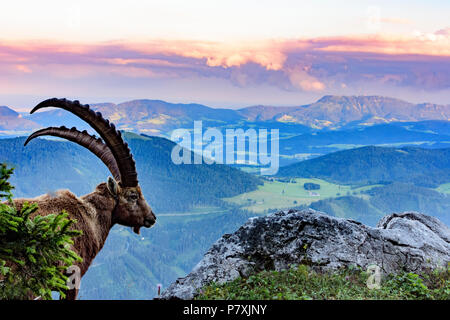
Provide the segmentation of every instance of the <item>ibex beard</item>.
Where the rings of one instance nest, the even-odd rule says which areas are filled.
[[[69,218],[78,220],[74,228],[82,231],[82,235],[74,239],[73,250],[84,260],[78,264],[82,276],[86,273],[90,265],[103,246],[111,228],[116,224],[132,227],[134,232],[139,234],[141,227],[149,228],[155,224],[156,218],[151,208],[146,201],[138,184],[137,173],[134,160],[127,143],[123,141],[120,131],[116,130],[114,124],[103,118],[101,114],[90,109],[88,105],[82,105],[77,101],[53,98],[43,101],[34,108],[31,113],[42,108],[51,107],[61,108],[74,114],[86,122],[99,133],[101,139],[91,135],[84,131],[79,131],[75,128],[69,129],[65,127],[51,127],[39,130],[30,135],[26,141],[25,146],[34,138],[47,135],[63,138],[76,143],[86,148],[97,156],[107,166],[114,178],[109,177],[107,182],[99,184],[92,193],[78,197],[68,190],[60,190],[52,194],[43,195],[32,199],[15,199],[14,203],[19,211],[25,202],[36,203],[40,209],[33,215],[57,214],[64,210],[69,214]],[[76,299],[78,292],[78,287],[67,291],[66,299]]]

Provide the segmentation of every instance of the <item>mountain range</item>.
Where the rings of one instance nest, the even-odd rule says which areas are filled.
[[[245,201],[252,200],[244,196],[260,189],[262,183],[277,192],[276,186],[281,183],[288,185],[292,177],[320,178],[322,199],[306,204],[290,202],[290,206],[309,207],[340,217],[350,218],[373,226],[384,214],[406,211],[420,211],[438,217],[448,225],[450,205],[449,147],[450,137],[450,105],[415,104],[384,97],[348,97],[326,96],[312,104],[292,107],[256,106],[236,110],[211,108],[197,104],[173,104],[158,100],[136,100],[119,104],[108,103],[92,104],[93,108],[115,123],[119,128],[140,133],[123,133],[135,157],[140,180],[145,196],[158,216],[158,224],[150,230],[144,230],[139,238],[125,227],[115,226],[105,246],[84,278],[80,298],[85,299],[146,299],[156,295],[158,283],[165,286],[191,270],[210,246],[224,233],[231,233],[255,213],[244,210],[246,206],[228,204],[224,199],[243,194]],[[285,158],[292,162],[298,161],[297,154],[306,154],[314,158],[281,168],[275,183],[224,165],[176,165],[171,162],[170,155],[174,143],[166,138],[174,128],[192,128],[194,120],[203,120],[203,126],[276,129],[280,129],[280,166]],[[0,139],[0,162],[6,162],[16,168],[11,181],[15,188],[14,195],[29,197],[67,187],[78,195],[92,191],[96,184],[105,180],[109,173],[99,159],[73,143],[43,139],[35,139],[24,149],[23,144],[25,137]],[[85,123],[66,111],[57,109],[29,114],[19,113],[8,107],[0,107],[0,136],[19,136],[44,126],[75,126],[80,129],[89,129]],[[331,181],[335,183],[339,193],[327,195],[327,188]],[[391,144],[390,148],[373,146],[351,149],[363,145],[376,145]],[[301,191],[303,184],[291,184]],[[343,192],[338,185],[350,185]],[[278,197],[288,197],[279,192]],[[268,202],[268,210],[273,211]]]
[[[26,132],[40,127],[40,125],[36,122],[25,118],[20,114],[12,109],[6,106],[0,106],[0,135],[10,134],[15,133],[21,134],[22,132]]]
[[[146,198],[158,216],[158,224],[150,230],[145,229],[139,237],[123,226],[114,227],[103,249],[84,278],[80,295],[80,299],[146,299],[156,296],[158,284],[162,283],[164,288],[178,277],[183,276],[195,266],[209,247],[223,234],[233,232],[245,221],[256,214],[235,206],[229,206],[220,198],[249,193],[260,187],[261,179],[257,177],[224,165],[174,165],[169,158],[174,143],[164,138],[123,133],[135,157],[141,185]],[[280,175],[318,176],[328,181],[362,184],[383,182],[366,188],[356,186],[347,195],[315,201],[307,206],[325,211],[331,215],[348,218],[373,225],[385,214],[410,210],[425,212],[449,224],[450,197],[445,189],[434,190],[437,185],[449,181],[449,150],[412,148],[365,147],[352,150],[345,150],[299,163],[301,170],[296,166],[281,167]],[[69,142],[40,139],[33,140],[27,147],[23,147],[25,137],[0,139],[0,162],[6,162],[16,168],[11,183],[15,186],[14,195],[29,197],[67,187],[78,195],[92,191],[96,184],[105,180],[109,173],[102,163],[87,150]],[[434,122],[430,124],[419,123],[416,127],[428,131],[445,132],[446,128]],[[300,191],[304,185],[294,184]],[[322,188],[326,188],[326,182],[322,181]],[[423,182],[428,182],[428,187],[423,186]]]
[[[325,96],[311,104],[290,107],[270,106],[254,106],[238,109],[213,108],[199,104],[176,104],[158,100],[134,100],[118,104],[110,103],[95,103],[90,106],[115,123],[120,129],[154,135],[166,135],[175,128],[191,128],[194,120],[203,120],[203,125],[219,127],[230,125],[261,122],[266,123],[276,123],[281,126],[286,125],[299,126],[299,130],[304,132],[305,128],[316,129],[337,129],[357,127],[383,123],[410,121],[437,120],[450,120],[450,105],[441,105],[429,103],[415,104],[393,98],[378,96]],[[7,134],[19,129],[28,130],[54,123],[59,123],[62,117],[71,118],[70,125],[79,123],[75,120],[60,110],[53,110],[32,114],[20,114],[7,107],[0,107],[0,133]]]
[[[328,95],[311,104],[294,107],[277,107],[257,106],[245,108],[237,111],[249,121],[255,120],[289,122],[303,124],[317,129],[328,128],[339,128],[350,125],[371,125],[377,123],[385,123],[403,121],[416,121],[433,119],[436,120],[450,120],[450,105],[439,105],[427,103],[417,104],[410,103],[397,99],[387,97],[375,96],[334,96]]]

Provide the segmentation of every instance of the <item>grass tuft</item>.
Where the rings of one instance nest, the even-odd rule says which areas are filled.
[[[246,278],[238,278],[233,281],[223,284],[213,283],[201,289],[200,294],[195,299],[200,300],[416,300],[421,299],[450,300],[450,268],[444,269],[437,269],[420,275],[409,272],[402,272],[398,274],[385,276],[381,281],[380,289],[369,289],[366,284],[370,274],[356,267],[351,267],[332,272],[315,272],[311,267],[304,265],[298,265],[284,271],[263,271]]]

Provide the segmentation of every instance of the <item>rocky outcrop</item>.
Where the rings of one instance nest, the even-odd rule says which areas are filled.
[[[255,271],[268,270],[283,270],[294,264],[306,263],[318,269],[331,270],[345,266],[354,265],[364,268],[372,264],[378,265],[385,274],[403,270],[417,272],[445,265],[450,261],[450,229],[436,218],[417,213],[410,212],[389,215],[380,220],[376,228],[369,227],[352,220],[337,218],[310,209],[299,211],[281,211],[267,216],[251,218],[233,234],[226,234],[214,244],[189,275],[177,280],[162,294],[161,299],[192,299],[200,288],[214,281],[220,283],[231,281],[239,276],[246,277]]]

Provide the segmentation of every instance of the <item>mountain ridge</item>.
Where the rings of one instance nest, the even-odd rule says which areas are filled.
[[[23,116],[14,110],[6,106],[0,106],[0,135],[9,131],[15,131],[32,130],[38,128],[39,126],[38,124],[30,120],[23,118]]]
[[[379,96],[347,96],[327,95],[310,104],[295,106],[276,106],[256,105],[238,109],[212,108],[202,104],[192,103],[172,103],[161,100],[151,99],[139,99],[117,103],[92,103],[91,107],[116,123],[121,130],[133,130],[141,133],[163,135],[177,128],[192,126],[193,121],[202,120],[205,126],[220,126],[228,124],[240,124],[244,122],[262,122],[289,123],[308,126],[314,129],[339,129],[348,125],[357,126],[367,126],[379,123],[386,123],[408,121],[437,120],[450,121],[450,105],[435,104],[427,102],[416,104],[394,98]],[[45,126],[49,119],[61,117],[56,111],[52,110],[30,115],[24,114],[22,118],[31,121],[28,125]],[[4,118],[0,112],[0,121]]]
[[[314,177],[345,184],[357,184],[384,183],[393,181],[410,182],[420,186],[435,187],[450,180],[450,148],[436,149],[425,149],[417,147],[404,147],[400,148],[390,147],[367,146],[358,148],[334,152],[322,156],[281,167],[277,175],[287,177]]]

